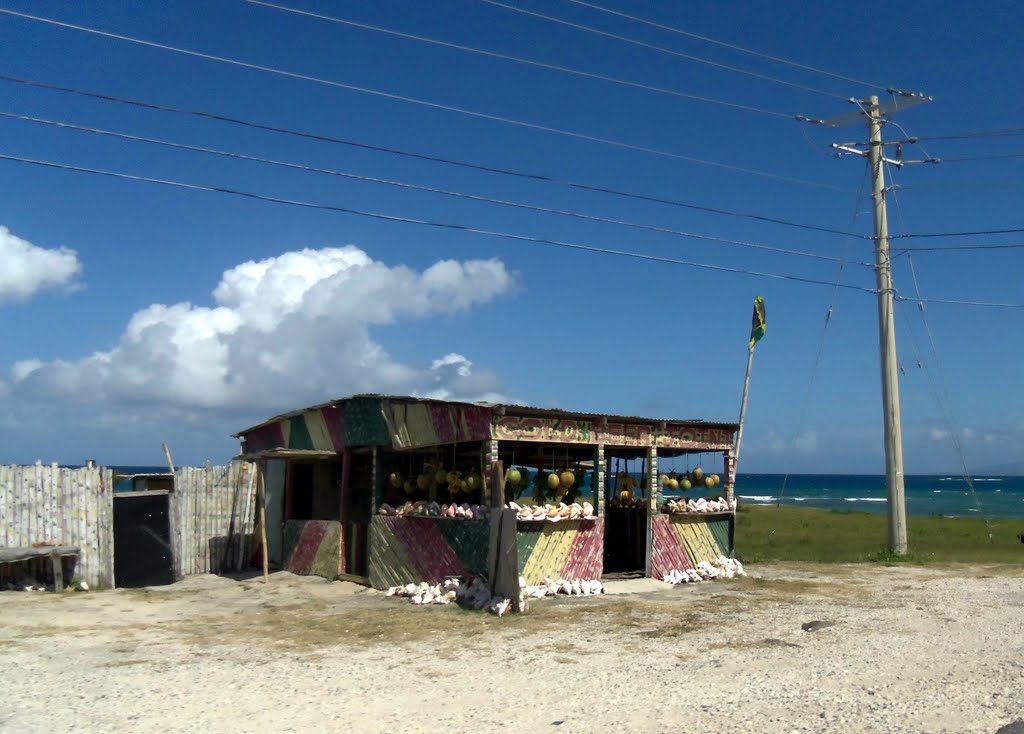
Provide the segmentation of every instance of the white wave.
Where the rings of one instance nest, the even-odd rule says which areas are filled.
[[[887,502],[886,498],[862,497],[858,498],[844,498],[845,501],[850,502]]]
[[[753,502],[770,502],[778,500],[773,496],[751,495],[737,495],[742,499],[744,499]]]
[[[792,501],[801,502],[808,500],[806,499],[808,498],[800,497],[794,497],[793,496]]]
[[[972,481],[979,482],[1001,482],[1004,480],[1001,478],[982,478],[974,477]]]

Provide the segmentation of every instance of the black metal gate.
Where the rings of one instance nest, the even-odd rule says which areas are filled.
[[[113,506],[114,536],[114,574],[116,587],[137,587],[169,584],[174,582],[172,545],[170,541],[169,506],[169,494],[162,491],[115,493]]]

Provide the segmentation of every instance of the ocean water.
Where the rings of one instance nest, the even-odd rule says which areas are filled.
[[[884,475],[839,475],[817,474],[795,475],[738,473],[735,491],[740,500],[752,504],[777,504],[882,513],[886,512],[886,487]],[[958,517],[980,516],[989,517],[1024,517],[1024,476],[993,476],[973,477],[973,492],[962,475],[907,475],[904,482],[907,515],[940,515]]]
[[[737,477],[736,493],[742,502],[753,504],[777,504],[839,510],[885,513],[886,509],[885,475],[791,474],[757,474],[740,472]],[[939,515],[955,517],[1005,517],[1024,518],[1024,476],[990,476],[972,477],[973,493],[961,475],[909,475],[904,478],[907,515]],[[166,466],[122,466],[113,468],[120,473],[156,473],[168,471]],[[710,491],[692,491],[684,494],[696,497],[719,492],[717,488]]]

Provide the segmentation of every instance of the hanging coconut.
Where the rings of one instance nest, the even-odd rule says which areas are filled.
[[[714,486],[714,482],[711,476],[708,476],[704,478],[704,483],[705,487],[710,489]]]
[[[684,478],[681,483],[681,487],[684,491],[688,491],[692,488],[692,484],[690,480]]]
[[[668,488],[674,491],[679,489],[680,484],[678,480],[674,478],[670,478],[667,483]]]
[[[559,475],[559,483],[562,489],[569,489],[575,482],[575,476],[572,471],[566,470]]]
[[[670,484],[670,479],[669,475],[665,474],[661,474],[659,477],[659,481],[663,486]]]
[[[403,488],[406,494],[412,494],[414,490],[414,486],[412,482],[407,479],[403,484]]]
[[[699,482],[703,479],[704,473],[702,469],[698,466],[692,471],[692,475],[693,479]]]
[[[401,488],[403,485],[403,479],[401,474],[397,472],[393,472],[389,474],[389,481],[392,487],[397,488]]]
[[[435,478],[436,484],[444,484],[448,483],[448,473],[444,469],[439,467],[436,472]]]
[[[470,491],[474,491],[480,487],[481,483],[479,475],[475,474],[469,475],[465,482],[467,487]]]
[[[558,473],[550,473],[547,477],[546,482],[549,489],[556,489],[560,487],[560,479]]]
[[[510,469],[507,474],[507,481],[510,485],[514,486],[518,486],[520,483],[522,478],[521,473],[518,469]]]
[[[719,475],[717,474],[712,474],[711,477],[714,486],[715,486],[719,485],[721,480]]]
[[[416,485],[421,491],[425,491],[429,488],[432,478],[426,474],[422,474],[417,477]]]

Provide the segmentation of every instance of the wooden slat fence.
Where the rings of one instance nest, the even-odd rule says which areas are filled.
[[[78,546],[81,551],[74,574],[95,588],[113,588],[113,521],[112,492],[113,472],[109,469],[96,467],[68,468],[38,463],[30,466],[14,465],[0,465],[0,547],[11,548],[51,545]]]
[[[215,466],[200,468],[180,468],[175,472],[174,491],[169,495],[170,503],[169,511],[175,574],[177,578],[195,574],[239,571],[246,567],[252,551],[252,538],[255,524],[256,464],[234,463],[228,466]]]

